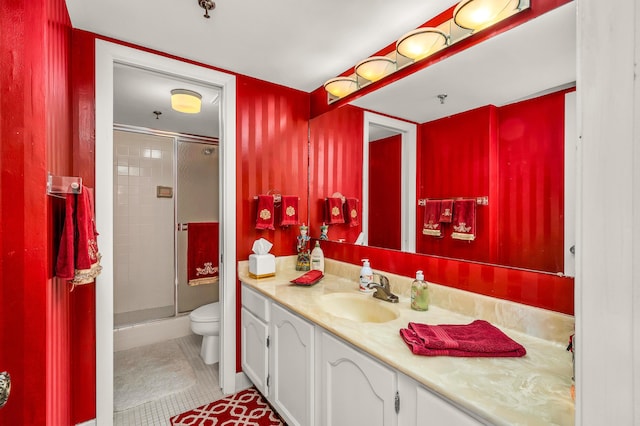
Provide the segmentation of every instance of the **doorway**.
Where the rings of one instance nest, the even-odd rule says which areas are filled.
[[[112,156],[113,148],[114,98],[113,94],[114,66],[121,64],[137,67],[215,86],[220,89],[220,172],[223,177],[220,187],[220,221],[224,224],[220,231],[220,249],[221,253],[220,274],[221,334],[220,385],[224,393],[234,393],[236,388],[235,379],[236,344],[235,327],[236,282],[235,263],[236,196],[235,181],[236,159],[235,76],[104,41],[97,39],[95,52],[96,64],[96,168],[96,223],[99,230],[103,270],[96,283],[96,416],[98,425],[112,425],[113,405],[113,285],[114,281],[113,170]]]

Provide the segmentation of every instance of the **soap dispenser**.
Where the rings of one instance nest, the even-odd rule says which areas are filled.
[[[317,240],[315,246],[310,255],[311,266],[311,270],[319,270],[324,274],[324,255],[319,242]]]
[[[412,284],[411,289],[411,309],[419,311],[424,311],[428,310],[429,302],[429,298],[428,285],[424,278],[423,271],[419,270],[416,273],[416,277]]]
[[[363,265],[360,272],[359,290],[363,292],[371,292],[372,290],[369,286],[373,281],[373,272],[370,266],[369,259],[362,259]]]

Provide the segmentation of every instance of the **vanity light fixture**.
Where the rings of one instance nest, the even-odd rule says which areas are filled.
[[[175,111],[192,114],[200,113],[201,109],[201,105],[202,95],[194,91],[183,89],[173,89],[171,92],[171,106]]]
[[[385,56],[372,56],[358,63],[355,67],[356,74],[369,82],[374,82],[396,71],[396,65],[395,61]]]
[[[324,84],[324,88],[328,93],[336,98],[341,98],[351,93],[352,93],[358,89],[358,85],[356,80],[352,78],[348,77],[338,77],[329,80]]]
[[[477,31],[487,27],[519,11],[523,2],[519,0],[463,0],[455,8],[453,14],[453,19],[455,24],[463,28],[470,30]]]
[[[448,36],[442,31],[436,28],[428,27],[423,27],[412,31],[402,36],[396,43],[396,51],[401,55],[415,61],[423,59],[448,44]]]

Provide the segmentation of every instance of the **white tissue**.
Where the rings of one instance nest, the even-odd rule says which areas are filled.
[[[262,255],[267,254],[273,246],[273,244],[267,240],[263,238],[261,238],[253,242],[252,250],[255,254]]]

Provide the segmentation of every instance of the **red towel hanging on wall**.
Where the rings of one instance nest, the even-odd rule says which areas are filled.
[[[355,227],[359,225],[359,217],[360,213],[359,204],[359,200],[355,198],[347,198],[345,202],[345,213],[346,219],[351,227]]]
[[[270,230],[275,230],[274,223],[274,199],[272,195],[258,195],[258,202],[256,224],[256,229],[261,230],[267,229]]]
[[[326,224],[341,224],[345,222],[343,211],[343,205],[342,198],[336,197],[327,198],[326,204],[327,208],[327,217]]]
[[[281,221],[280,226],[299,225],[298,204],[299,200],[297,196],[281,196]]]
[[[98,233],[95,226],[93,203],[93,192],[91,188],[83,187],[81,194],[67,194],[65,205],[65,220],[56,265],[56,277],[68,280],[73,284],[84,284],[93,283],[101,271],[100,260],[101,256],[98,249],[97,240]]]
[[[206,222],[202,223],[188,223],[187,264],[188,271],[187,284],[191,286],[217,283],[219,279],[219,223],[215,222]]]
[[[424,212],[423,230],[422,231],[423,235],[425,235],[437,237],[441,237],[441,227],[440,223],[441,207],[441,200],[427,200],[425,205]]]
[[[476,215],[475,211],[477,202],[476,199],[463,199],[454,201],[454,209],[452,225],[453,225],[453,229],[452,238],[461,240],[470,241],[475,240],[476,226],[475,228]]]
[[[452,223],[453,201],[452,199],[444,199],[441,203],[441,210],[440,217],[439,221],[442,223]]]

